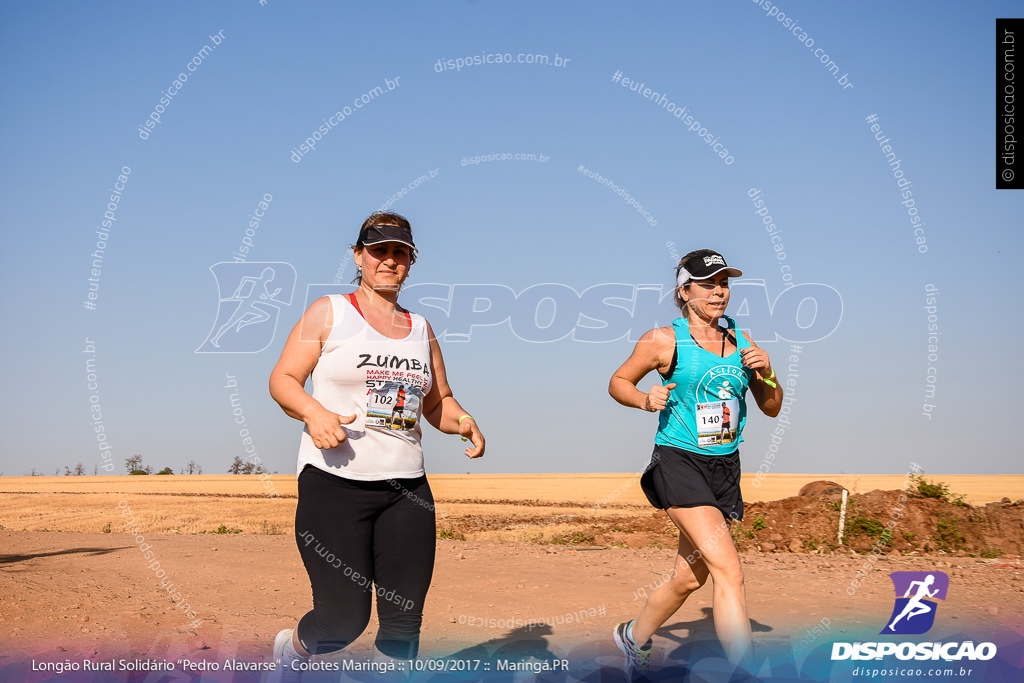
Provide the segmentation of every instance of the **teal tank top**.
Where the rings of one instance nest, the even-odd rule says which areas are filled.
[[[730,317],[723,316],[736,339],[737,351],[723,358],[700,347],[691,339],[687,319],[678,318],[672,322],[676,341],[675,362],[667,376],[663,375],[664,385],[675,383],[665,409],[661,411],[655,443],[674,447],[705,455],[730,455],[738,449],[746,417],[745,395],[753,372],[742,365],[740,351],[751,345]]]

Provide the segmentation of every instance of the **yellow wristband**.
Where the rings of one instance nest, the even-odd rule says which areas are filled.
[[[762,381],[769,386],[773,388],[777,388],[776,382],[770,380],[775,379],[775,372],[773,367],[772,374],[768,377],[762,378]]]
[[[458,423],[460,426],[461,424],[463,419],[468,418],[476,420],[472,416],[468,414],[465,414],[459,418]],[[464,437],[460,437],[463,442],[469,441],[468,440],[468,439]]]

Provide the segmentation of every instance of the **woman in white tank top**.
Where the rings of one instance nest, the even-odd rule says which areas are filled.
[[[485,439],[473,418],[456,401],[447,382],[441,350],[427,320],[398,306],[398,295],[416,255],[409,222],[397,214],[375,213],[364,222],[354,248],[354,261],[360,269],[359,286],[353,294],[322,297],[311,305],[290,335],[270,379],[270,393],[288,415],[304,422],[298,457],[299,499],[296,520],[297,543],[313,587],[314,607],[293,629],[280,632],[273,652],[284,680],[293,679],[304,657],[342,649],[360,635],[369,617],[370,593],[376,593],[380,626],[376,647],[390,657],[415,658],[424,599],[433,567],[434,509],[423,466],[420,418],[448,434],[458,434],[472,443],[464,453],[472,459],[484,455]],[[313,375],[313,395],[303,389],[308,376]]]

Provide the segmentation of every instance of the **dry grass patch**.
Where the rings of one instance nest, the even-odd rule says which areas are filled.
[[[5,494],[0,497],[0,525],[11,530],[93,533],[126,533],[122,503],[127,507],[144,534],[163,533],[179,533],[188,534],[214,532],[223,525],[230,529],[237,528],[248,534],[290,532],[293,524],[296,499],[201,497],[187,497],[155,495],[82,494],[40,493],[36,494]]]

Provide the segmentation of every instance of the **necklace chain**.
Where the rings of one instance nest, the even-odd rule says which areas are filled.
[[[725,347],[726,341],[728,337],[726,330],[716,325],[716,329],[718,329],[722,335],[721,346],[721,351],[719,355],[724,358],[725,354]],[[691,339],[697,346],[705,350],[701,343],[694,337],[691,330],[690,335]],[[710,342],[714,341],[709,339],[703,341]]]

